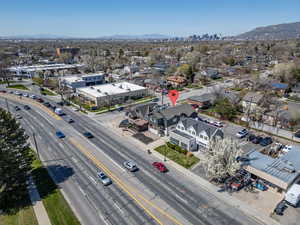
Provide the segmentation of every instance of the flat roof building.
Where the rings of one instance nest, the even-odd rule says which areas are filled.
[[[78,88],[82,88],[87,86],[98,85],[103,84],[105,79],[105,75],[102,71],[101,73],[89,74],[81,74],[79,75],[62,77],[60,80],[60,84],[63,85],[64,85],[75,90]]]
[[[128,99],[142,97],[148,95],[148,90],[144,87],[140,86],[127,82],[121,82],[117,83],[113,83],[100,85],[81,88],[78,88],[77,91],[78,95],[93,103],[98,107],[106,105],[110,105],[121,104],[127,101]]]

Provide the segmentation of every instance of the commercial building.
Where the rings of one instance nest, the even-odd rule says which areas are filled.
[[[98,107],[110,105],[111,106],[117,104],[121,104],[126,102],[127,100],[132,99],[143,97],[148,95],[148,90],[144,87],[140,86],[127,82],[120,82],[118,83],[113,83],[87,87],[77,89],[77,93],[79,97],[83,98],[83,100],[88,101]]]
[[[39,73],[48,71],[54,73],[61,70],[67,70],[80,68],[85,66],[82,64],[47,64],[46,65],[42,65],[22,66],[14,66],[9,68],[9,71],[15,75],[18,76],[29,77],[31,78],[39,74]]]
[[[284,155],[279,158],[273,158],[256,151],[252,152],[247,155],[247,159],[248,157],[250,161],[245,163],[244,168],[246,170],[257,177],[267,182],[270,187],[276,188],[279,190],[286,190],[299,178],[300,172],[300,146],[292,146],[291,150]]]
[[[88,74],[82,75],[70,76],[62,77],[60,80],[60,84],[72,89],[75,90],[78,88],[87,87],[85,86],[99,85],[104,83],[105,78],[105,74],[103,73],[98,73],[96,74]]]
[[[65,48],[57,48],[56,50],[57,56],[61,56],[61,54],[65,54],[67,53],[72,55],[72,57],[73,57],[79,53],[80,49],[81,48],[75,48],[67,47]]]

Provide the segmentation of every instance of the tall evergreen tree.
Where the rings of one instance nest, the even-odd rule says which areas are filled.
[[[31,165],[33,158],[33,156],[27,141],[28,137],[25,133],[24,129],[20,125],[12,115],[0,107],[0,209],[4,211],[9,212],[13,211],[17,207],[23,206],[19,205],[22,199],[26,199],[26,195],[28,195],[26,187],[26,181],[28,174],[31,169]]]

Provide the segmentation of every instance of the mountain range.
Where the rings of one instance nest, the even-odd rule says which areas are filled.
[[[295,22],[293,23],[287,23],[275,25],[266,26],[262,27],[258,27],[252,30],[233,37],[224,37],[224,39],[237,40],[272,40],[291,39],[300,38],[300,22]],[[39,34],[35,35],[27,35],[5,36],[0,37],[0,39],[84,39],[107,40],[149,40],[153,39],[159,40],[157,39],[187,40],[191,39],[199,40],[203,40],[202,38],[194,38],[197,37],[203,37],[198,35],[192,35],[188,37],[184,38],[183,37],[179,38],[166,35],[158,34],[131,35],[120,35],[102,36],[94,38],[77,38],[69,36],[48,34]],[[210,39],[203,39],[205,40],[218,40],[222,38],[216,38]]]
[[[234,37],[237,39],[248,40],[274,40],[291,39],[300,38],[300,22],[297,22],[293,23],[286,23],[282,24],[259,27],[247,32],[243,33]]]

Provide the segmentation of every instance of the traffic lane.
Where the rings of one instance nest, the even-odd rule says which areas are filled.
[[[88,204],[84,204],[86,200],[82,194],[78,189],[76,184],[72,183],[73,182],[69,179],[62,183],[59,184],[64,195],[72,208],[80,220],[84,224],[96,225],[100,223],[99,222],[103,223],[103,221],[100,221],[93,212],[93,208],[91,208]],[[43,132],[38,127],[34,126],[26,120],[28,111],[22,111],[23,119],[20,121],[22,125],[26,130],[26,132],[31,134],[34,132],[39,133]],[[51,176],[55,181],[64,179],[65,175],[58,174],[58,172],[61,173],[61,171],[53,171],[52,172],[50,168],[49,172]],[[42,158],[49,162],[54,161],[57,162],[57,161],[61,162],[58,157],[54,157],[49,155],[43,152]],[[49,148],[49,142],[43,142],[39,139],[40,147],[44,146],[43,148],[47,147],[47,149],[53,151],[54,148]],[[50,162],[46,165],[51,165]],[[30,122],[35,121],[31,119]]]
[[[119,194],[118,196],[112,194],[118,192],[115,185],[112,185],[111,188],[103,188],[106,192],[105,194],[109,199],[100,198],[102,199],[97,199],[96,204],[98,203],[100,209],[105,208],[105,206],[99,204],[101,202],[109,202],[111,206],[115,206],[114,210],[110,209],[107,209],[102,213],[111,219],[108,220],[115,224],[156,224],[139,208],[123,193]],[[66,150],[69,155],[72,151],[73,156],[77,155],[77,160],[79,157],[82,163],[88,161],[86,158],[66,142],[62,140],[53,145],[64,145],[58,152],[63,153],[62,149]],[[94,177],[98,169],[96,166],[89,164],[84,164],[83,174],[77,175],[77,177],[90,178]],[[82,187],[83,190],[91,189],[91,186],[87,184],[92,181],[88,179],[84,182],[78,182]],[[122,221],[118,211],[121,211],[121,214],[126,213],[127,215],[127,219],[131,221],[128,222]],[[71,157],[68,155],[64,155],[60,154],[57,158],[62,158],[65,160]],[[91,190],[91,196],[92,194],[94,199],[96,196],[92,193],[97,193],[96,189]],[[44,137],[48,134],[43,133],[41,137]],[[96,185],[102,187],[98,181]],[[118,217],[118,221],[112,221],[117,219]],[[39,132],[40,135],[43,132]],[[119,203],[122,206],[118,206]],[[140,215],[136,215],[137,212]],[[113,202],[111,201],[113,198]],[[81,172],[82,170],[78,171]],[[122,208],[122,210],[119,209]]]
[[[108,147],[106,143],[115,144],[115,141],[111,140],[105,138],[105,133],[98,132],[100,131],[98,130],[93,130],[94,128],[93,129],[94,124],[90,124],[84,120],[84,124],[89,127],[89,130],[100,135],[100,139],[102,140],[97,140],[97,137],[93,139],[98,141],[97,142],[96,144],[103,147],[105,146],[105,149],[108,149],[107,153],[119,163],[121,163],[125,160],[129,158],[133,158],[136,159],[138,158],[135,154],[133,157],[132,153],[128,154],[126,154],[127,149],[125,152],[121,152],[126,155],[123,158],[120,154],[112,153],[114,148]],[[142,181],[142,182],[147,184],[158,193],[161,195],[165,194],[163,193],[168,193],[168,196],[164,196],[163,199],[167,199],[170,193],[170,190],[166,190],[166,188],[162,187],[161,183],[165,183],[167,176],[163,176],[157,179],[161,181],[157,183],[156,181],[151,178],[151,176],[155,176],[153,174],[149,176],[150,175],[143,174],[142,170],[141,169],[141,174],[140,179],[147,177],[148,178]],[[172,187],[172,190],[176,192],[174,195],[175,195],[175,199],[183,192],[179,190],[178,189],[179,186],[180,188],[181,184],[173,180],[167,184]],[[140,165],[141,165],[141,168],[148,170],[153,171],[153,169],[148,160],[144,162],[144,160],[139,158],[136,162]],[[182,198],[186,198],[188,199],[186,196],[192,196],[189,200],[193,203],[193,199],[197,199],[199,202],[199,199],[192,194],[194,193],[184,193],[180,200],[182,205],[186,204],[185,200],[182,201]],[[118,145],[114,147],[120,152],[124,147],[122,145]],[[207,204],[207,202],[202,199],[200,201],[202,200],[203,204]],[[84,129],[83,127],[78,127],[76,128],[79,129]],[[175,204],[177,204],[173,202],[169,205]],[[118,155],[117,158],[113,155]],[[145,165],[148,165],[147,168],[145,168]],[[77,127],[79,125],[79,123],[77,123]],[[175,185],[171,184],[175,182]],[[194,209],[190,209],[191,212]],[[96,126],[99,128],[99,125]],[[157,175],[161,176],[161,174]],[[100,141],[103,140],[104,142]],[[76,126],[75,123],[74,126]],[[143,152],[145,151],[140,151]],[[192,217],[194,216],[189,216]]]

